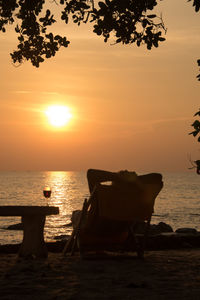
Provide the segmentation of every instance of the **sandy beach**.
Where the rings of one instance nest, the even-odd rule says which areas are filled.
[[[60,253],[49,253],[47,260],[29,260],[19,259],[16,254],[0,254],[0,298],[3,300],[16,299],[46,299],[120,299],[199,299],[200,291],[200,249],[178,250],[146,251],[144,260],[139,260],[134,253],[120,255],[112,254],[101,256],[92,255],[82,260],[77,254],[73,257],[65,257]]]

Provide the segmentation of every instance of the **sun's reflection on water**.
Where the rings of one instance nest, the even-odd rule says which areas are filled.
[[[46,172],[45,180],[44,184],[50,186],[52,192],[50,200],[48,201],[49,205],[54,206],[59,206],[59,215],[52,216],[48,216],[46,222],[46,231],[50,233],[51,231],[55,235],[59,235],[66,234],[71,232],[71,228],[64,225],[71,223],[71,215],[73,210],[81,209],[84,198],[89,193],[87,185],[85,173],[69,172],[59,171],[61,172],[57,172]]]

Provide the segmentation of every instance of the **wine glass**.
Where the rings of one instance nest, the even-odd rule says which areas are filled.
[[[51,196],[51,188],[47,186],[45,188],[44,186],[43,193],[44,197],[47,199],[49,199]],[[47,201],[47,205],[50,205],[48,203]]]

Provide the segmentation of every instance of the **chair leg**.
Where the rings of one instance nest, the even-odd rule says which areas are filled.
[[[135,247],[135,248],[138,258],[144,258],[144,252],[143,245],[141,248],[141,244],[135,234],[135,230],[134,230],[137,224],[138,223],[135,223],[133,228],[133,226],[130,227],[130,233],[131,237],[133,240]]]
[[[135,234],[135,230],[134,230],[137,224],[137,223],[133,224],[135,225],[130,227],[130,232],[132,237],[135,244],[136,250],[138,257],[143,259],[144,257],[144,253],[147,243],[149,232],[150,227],[150,223],[151,219],[148,219],[146,223],[145,224],[144,233],[142,241],[139,242],[138,239]]]
[[[144,252],[146,248],[148,237],[149,233],[150,223],[151,220],[149,219],[145,224],[144,234],[140,249],[138,253],[138,257],[143,259],[144,257]]]
[[[151,219],[149,219],[146,224],[145,229],[144,236],[143,247],[145,250],[146,247],[149,234],[150,224]]]

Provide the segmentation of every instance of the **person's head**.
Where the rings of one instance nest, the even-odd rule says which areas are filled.
[[[131,172],[130,172],[127,170],[122,170],[118,172],[117,173],[117,177],[115,181],[113,181],[113,185],[121,189],[121,188],[126,189],[126,190],[130,188],[131,189],[138,189],[138,191],[141,190],[140,181],[138,176],[135,171]]]
[[[127,170],[122,170],[118,172],[118,177],[119,181],[129,182],[133,182],[136,181],[138,176],[137,176],[136,172],[132,171],[134,172],[130,172]]]

